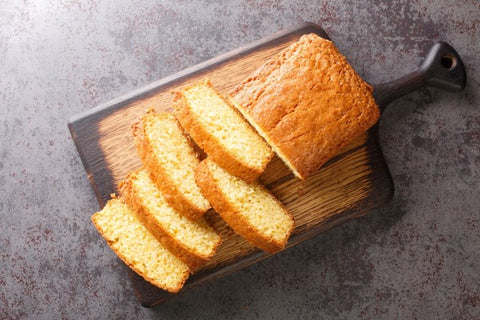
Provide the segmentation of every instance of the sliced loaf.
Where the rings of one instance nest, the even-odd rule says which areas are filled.
[[[224,170],[208,157],[200,163],[196,170],[196,181],[205,196],[214,208],[233,230],[257,247],[269,252],[276,252],[284,247],[293,228],[294,224],[293,218],[283,205],[265,188],[257,183],[250,184],[230,174]]]
[[[145,170],[141,170],[129,173],[124,181],[120,183],[119,187],[122,196],[126,201],[129,206],[136,210],[143,223],[147,226],[154,236],[165,246],[193,269],[204,263],[213,256],[217,247],[221,243],[221,238],[208,224],[203,217],[194,222],[190,220],[171,207],[165,200],[162,195]]]
[[[114,198],[109,201],[101,211],[94,214],[91,219],[99,232],[105,239],[113,251],[132,269],[146,280],[156,286],[173,293],[178,292],[182,287],[189,275],[189,270],[188,266],[162,245],[147,229],[137,218],[135,212],[130,209],[121,199]]]
[[[215,161],[228,172],[249,182],[253,181],[262,173],[273,156],[273,152],[267,144],[235,109],[213,86],[210,81],[207,79],[187,87],[175,93],[174,102],[177,117],[181,124],[188,132],[197,144]]]
[[[194,180],[194,170],[200,161],[189,140],[182,128],[173,114],[169,113],[154,113],[151,109],[140,121],[133,125],[133,134],[136,147],[143,164],[153,181],[162,193],[164,198],[172,207],[192,220],[196,220],[209,209],[210,205],[201,193]]]

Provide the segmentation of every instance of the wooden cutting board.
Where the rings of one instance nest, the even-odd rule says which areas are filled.
[[[72,118],[68,125],[101,207],[106,203],[112,193],[117,192],[117,185],[129,171],[139,168],[141,164],[134,147],[130,126],[149,109],[153,107],[157,111],[170,111],[172,98],[171,90],[206,77],[223,93],[227,93],[270,57],[297,40],[304,34],[315,33],[327,39],[325,31],[315,24],[305,23],[237,49],[158,81]],[[342,223],[365,214],[389,200],[393,194],[393,183],[378,143],[376,126],[353,142],[325,165],[313,176],[304,182],[297,180],[278,158],[274,158],[260,180],[293,214],[296,226],[288,243],[288,248]],[[205,282],[231,273],[270,256],[255,248],[233,232],[215,212],[207,212],[207,218],[222,236],[223,242],[213,260],[193,274],[179,294]],[[140,302],[145,306],[153,306],[174,296],[150,284],[131,271],[133,286]]]

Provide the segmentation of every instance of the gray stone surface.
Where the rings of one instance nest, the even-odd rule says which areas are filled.
[[[100,1],[1,1],[0,12],[0,319],[123,319],[127,318],[198,319],[224,318],[303,319],[333,318],[340,319],[480,319],[480,313],[480,74],[480,6],[478,1],[419,0],[415,1],[355,1],[349,4],[338,1]],[[425,89],[402,98],[390,105],[380,121],[381,144],[396,186],[396,193],[391,203],[361,219],[341,226],[274,257],[183,295],[152,310],[142,308],[136,301],[124,268],[98,235],[89,219],[98,206],[66,125],[69,117],[177,71],[302,21],[311,21],[322,25],[358,71],[371,83],[393,79],[414,69],[421,61],[424,53],[434,40],[443,40],[452,44],[464,59],[470,80],[463,93],[448,93],[433,89]]]

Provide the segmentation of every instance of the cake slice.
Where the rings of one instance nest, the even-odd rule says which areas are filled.
[[[312,33],[303,36],[297,41],[271,58],[230,93],[233,99],[237,102],[236,107],[293,172],[298,178],[305,179],[311,175],[345,146],[376,123],[381,113],[373,98],[372,89],[354,70],[332,42]]]
[[[130,207],[136,210],[137,214],[153,235],[165,246],[193,269],[208,261],[214,254],[217,247],[221,243],[221,238],[208,224],[203,218],[199,218],[196,222],[190,220],[171,207],[165,200],[162,195],[145,170],[139,170],[128,174],[124,181],[120,183],[119,187],[122,196]]]
[[[107,242],[110,247],[117,255],[122,260],[132,269],[147,281],[158,287],[170,292],[175,293],[179,291],[189,276],[189,270],[188,266],[162,245],[147,229],[138,219],[133,211],[119,198],[114,198],[109,201],[102,210],[94,214],[91,219],[97,229]]]
[[[200,163],[196,170],[195,180],[215,210],[233,230],[242,236],[253,245],[259,248],[272,253],[281,250],[285,245],[294,226],[293,218],[283,205],[264,187],[257,182],[250,184],[228,173],[208,157]]]
[[[249,182],[253,181],[262,173],[273,156],[273,152],[266,142],[262,139],[241,115],[235,109],[212,85],[210,81],[207,79],[175,92],[174,103],[177,118],[193,139],[209,156],[228,172]]]
[[[192,147],[191,142],[173,114],[169,113],[155,113],[150,109],[145,116],[132,127],[134,140],[139,156],[153,181],[162,193],[164,199],[176,210],[192,220],[196,220],[210,208],[210,204],[203,196],[194,179],[194,171],[199,162],[198,156]]]

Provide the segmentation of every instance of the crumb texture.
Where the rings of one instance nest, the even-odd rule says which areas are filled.
[[[196,176],[198,184],[215,209],[234,230],[259,248],[271,252],[278,251],[284,247],[293,228],[294,223],[291,215],[275,197],[264,187],[257,183],[248,183],[243,180],[231,175],[210,159],[205,159],[197,169]]]
[[[130,173],[120,187],[122,195],[124,196],[128,204],[137,210],[143,221],[157,238],[166,246],[186,262],[193,265],[197,264],[199,260],[207,260],[213,256],[217,247],[221,240],[219,235],[208,224],[202,217],[196,221],[191,221],[171,207],[164,199],[160,192],[151,179],[148,173],[144,170],[134,172]]]
[[[136,272],[149,282],[161,288],[170,292],[176,292],[181,288],[188,277],[189,273],[188,266],[179,259],[162,245],[147,229],[137,218],[134,212],[120,199],[111,199],[102,210],[92,216],[92,220],[100,233],[114,252],[128,265]]]
[[[186,134],[173,114],[164,112],[156,113],[149,111],[142,119],[133,126],[133,133],[136,147],[143,164],[150,174],[152,179],[162,193],[166,201],[179,212],[194,220],[203,215],[210,207],[208,201],[204,198],[194,180],[194,171],[199,162],[198,156],[195,152]]]
[[[266,166],[273,156],[273,152],[266,142],[255,131],[236,109],[229,100],[225,99],[213,86],[210,81],[207,79],[177,92],[175,96],[176,112],[178,118],[182,125],[189,133],[198,145],[203,148],[205,152],[229,172],[248,181],[254,180],[264,171]]]

